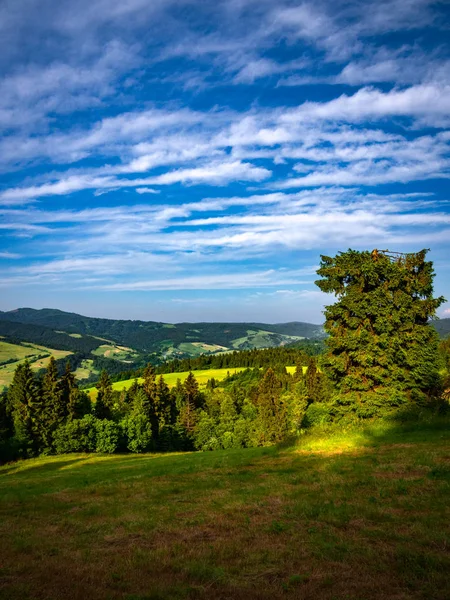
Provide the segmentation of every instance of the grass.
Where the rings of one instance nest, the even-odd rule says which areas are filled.
[[[130,348],[113,344],[103,344],[97,348],[92,351],[91,354],[104,357],[122,361],[125,362],[131,362],[139,355],[136,351]]]
[[[220,381],[226,378],[230,374],[234,374],[245,370],[245,367],[237,367],[235,368],[209,369],[203,370],[195,370],[193,373],[201,388],[202,387],[206,386],[208,380],[212,378],[216,379],[216,381]],[[189,374],[189,370],[184,372],[169,373],[163,375],[164,379],[169,387],[172,387],[176,385],[178,378],[183,382]],[[129,389],[135,380],[134,378],[113,383],[112,388],[119,391],[125,389]],[[97,390],[94,386],[85,390],[94,400],[97,394]],[[288,366],[286,368],[289,373],[294,374],[296,367],[294,366]],[[143,378],[138,378],[138,382],[142,384]]]
[[[6,342],[0,340],[0,392],[10,385],[13,379],[15,369],[26,359],[30,360],[30,365],[33,370],[37,370],[47,367],[49,360],[52,355],[57,359],[67,357],[71,352],[67,351],[55,350],[47,347],[29,343],[25,343],[22,345],[13,344]],[[10,360],[15,361],[8,364],[1,364],[1,363]]]
[[[81,384],[83,379],[87,379],[93,374],[100,375],[100,371],[93,366],[93,359],[84,359],[79,367],[75,370],[74,374],[77,380],[80,380]]]
[[[71,455],[24,461],[0,468],[0,597],[11,600],[58,599],[74,600],[239,599],[277,600],[293,598],[337,600],[414,599],[441,600],[448,598],[449,548],[450,430],[430,427],[407,431],[386,425],[358,431],[304,436],[296,446],[168,455],[121,455],[113,456]]]
[[[227,368],[223,369],[195,370],[194,374],[201,387],[205,386],[208,380],[209,379],[214,378],[219,381],[227,377],[228,373],[232,374],[244,370],[244,368]],[[183,382],[189,374],[189,370],[184,372],[180,372],[165,374],[163,376],[167,384],[171,387],[175,386],[179,378]],[[113,389],[118,390],[129,389],[135,380],[134,378],[113,383]],[[96,387],[91,387],[86,390],[94,400],[96,398],[97,392]],[[142,384],[143,378],[138,378],[138,382]]]

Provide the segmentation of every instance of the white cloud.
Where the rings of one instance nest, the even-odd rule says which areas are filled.
[[[136,188],[135,192],[136,191],[139,194],[159,194],[160,192],[160,190],[156,190],[151,188],[145,187],[141,188]]]
[[[238,161],[227,161],[225,162],[216,162],[189,169],[181,169],[165,173],[158,176],[136,179],[121,179],[113,177],[82,175],[73,175],[52,183],[21,188],[12,188],[0,193],[0,204],[6,205],[10,203],[26,203],[30,200],[42,197],[67,195],[81,190],[96,189],[142,188],[147,185],[170,185],[176,183],[182,183],[190,185],[201,183],[208,184],[223,185],[231,181],[260,181],[269,177],[272,173],[267,169]]]

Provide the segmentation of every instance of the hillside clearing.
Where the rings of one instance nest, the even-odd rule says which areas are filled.
[[[15,369],[26,359],[28,359],[33,370],[38,370],[47,366],[51,355],[57,359],[64,358],[73,353],[68,351],[56,350],[43,346],[24,342],[23,345],[14,344],[0,340],[0,391],[10,385],[13,379]],[[13,361],[6,364],[1,364],[7,361]]]
[[[218,382],[223,380],[228,376],[245,370],[245,367],[237,367],[233,368],[213,369],[198,370],[192,371],[201,388],[207,385],[208,380],[213,378]],[[165,381],[170,388],[176,385],[178,378],[183,383],[189,374],[189,370],[184,372],[168,373],[162,375]],[[113,390],[118,390],[129,389],[136,379],[129,379],[127,380],[119,381],[112,384]],[[94,386],[86,390],[89,395],[94,399],[96,398],[97,390]],[[288,366],[286,368],[289,373],[294,374],[296,367],[294,366]],[[144,378],[137,378],[138,383],[142,383]]]
[[[384,429],[327,439],[307,437],[299,448],[265,448],[171,455],[70,455],[25,461],[0,468],[0,595],[11,600],[54,599],[226,599],[262,599],[303,598],[328,599],[442,599],[448,596],[449,548],[450,434],[448,430],[402,433]]]

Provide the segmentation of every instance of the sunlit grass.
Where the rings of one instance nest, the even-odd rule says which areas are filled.
[[[201,388],[207,385],[208,380],[213,378],[218,382],[224,380],[228,375],[232,375],[244,371],[246,367],[235,367],[231,368],[213,369],[198,370],[192,371]],[[178,379],[183,383],[189,374],[189,371],[181,372],[163,374],[164,379],[169,387],[172,387],[176,385]],[[127,390],[133,385],[135,378],[134,378],[113,383],[113,389],[118,391]],[[86,390],[93,400],[97,395],[97,390],[94,386]],[[287,373],[294,374],[296,367],[294,366],[286,366]],[[137,378],[138,383],[142,383],[144,378]]]

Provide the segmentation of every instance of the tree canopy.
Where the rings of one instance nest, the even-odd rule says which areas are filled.
[[[438,336],[430,321],[439,306],[446,300],[442,297],[433,298],[433,266],[431,261],[426,261],[427,250],[409,254],[391,253],[387,251],[360,251],[349,250],[334,257],[322,256],[318,275],[322,278],[315,282],[322,291],[336,294],[338,302],[325,308],[325,328],[329,335],[324,365],[339,393],[338,404],[351,406],[362,416],[373,416],[410,401],[424,402],[432,396],[438,380]]]

